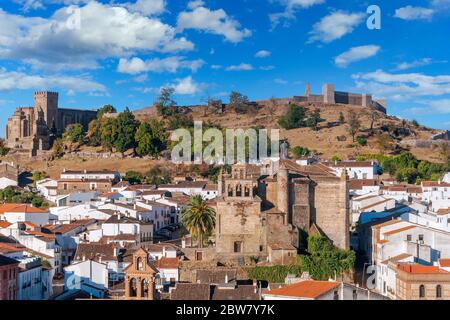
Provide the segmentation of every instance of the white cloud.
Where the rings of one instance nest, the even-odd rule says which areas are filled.
[[[132,3],[127,3],[123,5],[129,9],[131,10],[129,11],[141,13],[147,16],[159,14],[163,13],[165,10],[165,4],[166,6],[165,0],[137,0],[136,2]]]
[[[375,56],[379,51],[381,47],[374,45],[367,45],[363,46],[359,46],[350,48],[349,50],[339,55],[335,59],[335,64],[339,67],[346,67],[350,64],[354,62],[366,59]]]
[[[242,63],[238,65],[232,65],[226,68],[226,71],[248,71],[253,70],[253,66],[249,64],[245,63]]]
[[[120,58],[117,70],[122,73],[135,74],[146,72],[158,72],[156,73],[169,72],[174,73],[181,69],[189,69],[193,72],[195,72],[204,65],[204,61],[200,59],[196,60],[187,60],[183,57],[178,56],[175,56],[162,59],[156,58],[145,61],[137,57],[134,57],[130,59]]]
[[[220,65],[211,65],[211,68],[215,70],[221,69],[223,67]]]
[[[313,30],[309,33],[310,35],[309,42],[319,41],[324,43],[328,43],[338,39],[342,37],[347,34],[352,32],[356,26],[360,24],[363,20],[365,15],[362,13],[347,13],[343,11],[336,11],[327,16],[323,17],[320,21],[313,25]]]
[[[378,97],[384,97],[399,101],[404,101],[419,97],[439,96],[447,94],[450,94],[450,75],[440,75],[432,76],[419,73],[405,73],[395,74],[386,72],[382,70],[376,70],[376,71],[363,74],[356,74],[352,76],[355,79],[357,87],[362,88],[367,92],[371,92]]]
[[[187,7],[192,10],[196,9],[196,8],[204,6],[204,1],[200,0],[193,0],[188,3]]]
[[[272,24],[272,28],[275,28],[279,24],[281,20],[285,19],[288,20],[295,19],[295,10],[299,8],[304,9],[320,4],[325,3],[325,0],[277,0],[275,1],[285,6],[285,10],[282,12],[271,14],[269,16]]]
[[[184,95],[193,95],[202,91],[206,86],[206,84],[200,83],[195,82],[190,75],[188,77],[180,79],[176,79],[176,82],[172,84],[166,85],[166,87],[170,87],[174,88],[175,92],[175,94]]]
[[[271,52],[266,50],[262,50],[258,51],[255,55],[255,57],[260,58],[265,58],[271,56]]]
[[[401,19],[406,20],[427,20],[431,19],[434,13],[435,13],[433,9],[421,7],[414,7],[410,5],[408,5],[408,6],[397,9],[394,16]]]
[[[258,69],[265,71],[269,71],[275,69],[275,66],[271,65],[267,65],[269,66],[262,66]]]
[[[123,7],[103,4],[92,1],[81,7],[72,6],[59,9],[50,18],[37,18],[10,14],[0,9],[0,58],[17,59],[27,62],[39,67],[48,66],[54,68],[58,66],[62,68],[88,68],[96,66],[96,60],[111,57],[121,57],[141,52],[167,52],[193,49],[194,45],[183,37],[177,37],[175,29],[157,19],[144,16],[139,13],[133,13]]]
[[[411,62],[403,62],[397,65],[395,69],[396,70],[404,70],[419,67],[429,65],[433,62],[431,58],[422,58],[424,59],[416,60],[415,60]]]
[[[245,38],[251,36],[251,31],[247,29],[241,29],[240,23],[229,16],[227,14],[223,9],[213,10],[203,7],[196,7],[193,11],[185,12],[181,12],[178,17],[177,22],[178,29],[182,31],[186,29],[192,29],[201,30],[205,32],[224,36],[226,40],[235,43],[240,42]]]
[[[104,93],[108,91],[105,86],[86,77],[82,77],[51,75],[42,76],[40,75],[30,75],[23,72],[13,71],[9,71],[4,68],[0,68],[0,91],[17,90],[15,89],[24,90],[35,89],[44,90],[56,88],[68,90],[73,93],[78,92],[87,92],[92,93],[99,92]]]
[[[274,78],[274,82],[277,84],[285,85],[288,84],[288,81],[280,78],[276,78],[275,80]]]
[[[409,108],[407,111],[414,114],[450,114],[450,99],[439,99],[435,100],[429,100],[419,101],[419,104],[425,105],[425,107],[417,107]]]

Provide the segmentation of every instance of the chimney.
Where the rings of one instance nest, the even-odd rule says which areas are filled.
[[[113,248],[113,253],[114,257],[117,257],[118,253],[118,248],[116,247]]]
[[[225,284],[229,283],[228,282],[228,275],[226,272],[225,277]]]
[[[118,220],[121,220],[121,213],[119,212],[118,211],[117,216]]]
[[[98,259],[99,263],[102,263],[102,257],[100,254]]]
[[[82,256],[82,261],[85,261],[86,259],[85,255]]]

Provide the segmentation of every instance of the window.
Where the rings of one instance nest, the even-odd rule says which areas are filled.
[[[420,298],[424,298],[425,296],[425,289],[424,285],[420,285],[419,290],[419,296]]]
[[[242,252],[242,243],[241,241],[237,241],[235,242],[234,243],[234,253],[238,253]]]
[[[407,236],[407,241],[412,241],[412,236],[413,235],[409,234]]]
[[[423,233],[422,235],[421,233],[418,238],[420,240],[418,241],[423,241],[424,237]]]
[[[436,288],[436,296],[437,298],[441,298],[442,296],[442,289],[441,285],[437,285]]]
[[[338,291],[334,291],[334,295],[333,299],[335,300],[339,300],[339,298]]]
[[[353,300],[357,300],[357,291],[355,288],[353,291]]]

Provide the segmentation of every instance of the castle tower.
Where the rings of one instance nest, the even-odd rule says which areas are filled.
[[[278,188],[277,199],[277,206],[279,210],[285,214],[284,224],[287,224],[287,217],[289,213],[289,172],[287,168],[283,166],[280,166],[277,173],[277,180]]]
[[[35,104],[34,105],[36,115],[40,110],[42,110],[46,124],[49,129],[53,128],[59,129],[58,116],[58,93],[54,92],[35,92],[34,97]]]
[[[310,95],[311,88],[310,85],[309,81],[306,85],[305,94],[303,94],[307,97],[311,96]]]
[[[335,98],[334,85],[332,84],[324,84],[322,88],[323,102],[327,104],[335,104]]]

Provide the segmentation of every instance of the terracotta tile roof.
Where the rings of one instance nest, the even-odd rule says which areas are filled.
[[[30,230],[28,230],[24,233],[38,237],[45,241],[53,241],[55,238],[55,234],[51,233],[47,233],[36,231]]]
[[[437,266],[427,266],[415,264],[398,264],[397,267],[398,269],[408,273],[419,274],[442,274],[440,273],[448,274],[449,272],[445,270],[441,269]]]
[[[213,289],[212,294],[212,300],[260,300],[258,295],[257,288],[252,285],[239,285],[233,288],[229,288],[227,287],[223,288],[219,285],[215,285]]]
[[[210,284],[184,283],[177,283],[176,287],[172,291],[170,297],[171,300],[210,300]]]
[[[0,213],[12,212],[17,213],[24,213],[22,212],[29,213],[48,213],[48,210],[43,210],[32,206],[27,204],[26,204],[7,203],[9,204],[4,204],[0,205]]]
[[[415,228],[417,227],[415,226],[412,225],[408,226],[401,228],[389,231],[382,233],[385,235],[390,235],[394,234],[408,230]]]
[[[0,253],[3,254],[18,252],[21,252],[25,250],[26,249],[22,246],[18,246],[14,244],[5,243],[1,243],[0,241]]]
[[[361,190],[363,187],[364,186],[378,186],[380,182],[374,179],[353,179],[348,181],[348,185],[349,189],[357,190]]]
[[[268,295],[274,295],[291,297],[308,298],[314,299],[319,297],[336,288],[340,285],[340,282],[324,281],[306,280],[297,283],[280,288],[274,289],[265,293]]]
[[[333,167],[344,167],[348,168],[355,167],[373,167],[374,165],[375,164],[370,161],[339,161],[336,163],[330,162],[326,163],[328,166]]]
[[[6,228],[10,226],[12,224],[6,221],[0,221],[0,228]]]
[[[177,258],[172,258],[162,257],[162,258],[156,261],[155,264],[156,268],[161,269],[178,269],[179,265],[179,259]]]
[[[200,269],[196,270],[196,283],[216,284],[225,283],[225,279],[228,278],[228,281],[234,281],[237,277],[237,269],[231,268],[226,269],[212,269],[214,270],[206,269]]]
[[[442,208],[438,210],[437,209],[437,214],[439,215],[443,215],[450,214],[450,208]]]
[[[422,186],[427,187],[450,187],[450,183],[435,181],[423,181],[422,184]]]
[[[450,267],[450,259],[448,258],[444,259],[439,259],[439,263],[441,267]]]

